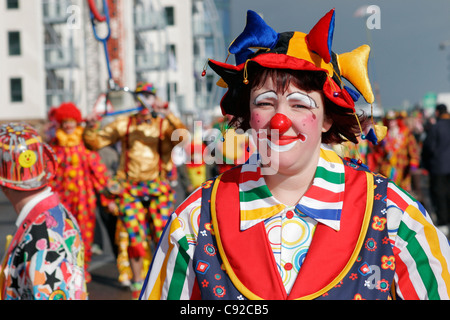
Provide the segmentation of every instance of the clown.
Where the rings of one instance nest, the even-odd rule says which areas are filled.
[[[355,115],[354,102],[361,93],[369,104],[374,101],[366,69],[369,47],[363,46],[352,52],[338,55],[331,51],[335,17],[332,9],[308,33],[294,32],[277,33],[254,12],[248,11],[246,27],[228,49],[236,58],[236,66],[212,60],[208,63],[222,78],[219,84],[229,89],[221,101],[222,111],[234,117],[230,124],[246,130],[250,128],[253,136],[258,142],[258,155],[247,163],[226,172],[197,189],[174,213],[155,255],[141,298],[148,299],[391,299],[395,296],[404,299],[449,298],[450,279],[449,274],[450,250],[446,237],[434,227],[424,208],[386,178],[370,172],[360,162],[343,160],[327,145],[349,141],[355,142],[368,125],[366,117]],[[372,127],[364,137],[375,143],[381,138],[381,127]],[[342,85],[344,76],[357,90]],[[428,277],[419,277],[425,269]]]
[[[94,150],[120,142],[121,148],[121,157],[116,179],[123,190],[116,199],[117,209],[120,220],[128,234],[128,244],[127,251],[132,274],[132,287],[133,295],[138,297],[142,285],[144,262],[150,256],[151,242],[157,243],[170,213],[174,195],[166,177],[172,169],[171,152],[173,148],[180,141],[171,141],[172,133],[177,129],[185,128],[181,121],[171,113],[169,108],[157,98],[155,87],[150,83],[138,83],[135,93],[142,110],[135,114],[120,116],[113,122],[101,129],[97,124],[95,114],[91,115],[84,136],[85,143]]]
[[[0,300],[72,300],[87,299],[84,264],[84,249],[80,229],[75,218],[61,203],[57,194],[49,187],[49,183],[57,171],[57,161],[56,156],[51,147],[42,141],[41,137],[33,127],[22,123],[0,124],[0,186],[2,191],[11,203],[18,216],[16,222],[17,229],[13,237],[9,238],[9,243],[0,271]]]
[[[83,127],[81,126],[82,120],[81,113],[74,103],[64,103],[54,110],[54,116],[59,125],[56,131],[54,139],[50,142],[57,156],[59,165],[57,172],[51,183],[52,188],[58,193],[64,205],[76,218],[80,226],[86,251],[85,256],[85,267],[88,268],[91,260],[92,254],[91,249],[94,239],[94,233],[96,221],[97,197],[100,197],[102,205],[106,207],[110,206],[112,201],[106,197],[107,193],[106,187],[109,180],[106,167],[97,152],[86,149],[82,139]],[[89,282],[90,276],[86,270],[86,277]]]
[[[246,162],[254,151],[254,143],[251,142],[247,134],[238,133],[234,128],[229,127],[228,123],[232,116],[220,118],[213,124],[213,128],[220,131],[221,133],[214,143],[215,145],[215,156],[217,160],[217,168],[218,173],[222,173],[236,166]]]
[[[378,149],[375,150],[379,152],[380,157],[379,164],[379,172],[392,180],[403,189],[409,192],[413,192],[412,185],[412,177],[418,168],[420,160],[419,149],[417,142],[412,132],[406,125],[404,121],[404,116],[390,110],[384,118],[386,125],[389,129],[388,133]]]

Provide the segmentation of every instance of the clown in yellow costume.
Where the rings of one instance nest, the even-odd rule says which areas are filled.
[[[128,238],[127,252],[133,277],[133,295],[138,295],[142,284],[142,271],[145,259],[149,254],[151,240],[157,243],[168,218],[174,197],[173,191],[167,180],[167,173],[172,170],[171,152],[173,148],[180,141],[171,141],[172,133],[177,129],[185,128],[182,122],[169,111],[167,105],[158,100],[154,86],[149,83],[139,83],[136,90],[135,94],[143,108],[137,113],[130,115],[120,116],[113,122],[101,129],[97,124],[95,115],[90,119],[83,135],[85,143],[94,150],[120,142],[122,151],[116,178],[121,187],[122,191],[116,201],[121,225],[126,229]],[[123,258],[123,254],[119,254],[119,259]]]

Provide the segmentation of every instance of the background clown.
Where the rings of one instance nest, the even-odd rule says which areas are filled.
[[[81,113],[74,103],[63,103],[58,108],[53,111],[53,115],[59,126],[56,130],[55,137],[50,143],[57,156],[58,162],[58,168],[55,176],[50,183],[54,191],[58,193],[64,206],[75,216],[80,226],[85,247],[85,257],[86,277],[89,282],[91,277],[87,271],[92,257],[92,247],[94,240],[94,233],[96,222],[97,197],[100,197],[100,203],[105,207],[110,206],[112,201],[106,197],[107,193],[107,184],[110,179],[107,173],[107,169],[97,152],[87,149],[84,144],[82,138],[83,129]]]
[[[143,108],[137,113],[130,115],[120,116],[113,122],[102,128],[98,126],[95,113],[91,118],[84,133],[84,141],[91,148],[95,150],[119,142],[121,147],[121,156],[116,178],[122,190],[116,201],[120,220],[123,224],[128,234],[128,246],[127,251],[132,271],[133,293],[136,297],[141,290],[144,268],[144,261],[150,257],[150,246],[152,242],[158,242],[169,215],[174,199],[174,194],[167,179],[168,173],[172,171],[171,150],[180,141],[171,141],[172,133],[177,129],[186,129],[181,121],[171,113],[166,104],[159,100],[156,95],[156,90],[151,83],[138,83],[135,93],[138,101]]]

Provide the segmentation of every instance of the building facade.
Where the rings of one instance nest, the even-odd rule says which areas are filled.
[[[225,59],[226,48],[224,43],[222,26],[214,0],[101,0],[93,1],[100,15],[106,16],[104,8],[108,9],[108,20],[102,22],[95,20],[91,24],[91,10],[86,0],[41,0],[37,1],[5,0],[6,5],[0,6],[0,40],[6,50],[0,50],[0,121],[21,120],[46,120],[48,109],[65,101],[74,101],[85,116],[95,108],[102,108],[102,97],[111,87],[112,82],[116,88],[128,87],[133,91],[138,81],[149,81],[156,85],[160,97],[169,102],[172,109],[178,114],[188,114],[200,119],[209,115],[221,100],[215,84],[218,79],[210,72],[203,78],[202,73],[208,58]],[[227,9],[226,0],[221,0],[221,10]],[[102,41],[109,34],[105,49]]]
[[[44,28],[42,22],[42,6],[40,1],[28,1],[26,6],[20,1],[6,0],[0,6],[0,49],[0,96],[0,120],[27,119],[45,118],[46,113],[45,108],[45,68],[43,56],[44,52]]]

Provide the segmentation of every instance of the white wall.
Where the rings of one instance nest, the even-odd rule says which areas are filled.
[[[13,120],[42,119],[46,117],[45,94],[45,82],[43,36],[42,10],[41,1],[20,1],[20,9],[6,9],[6,1],[2,1],[0,8],[0,109],[0,120]],[[21,39],[21,56],[9,56],[8,49],[8,31],[19,31]],[[22,78],[23,102],[11,102],[10,93],[10,78]]]

